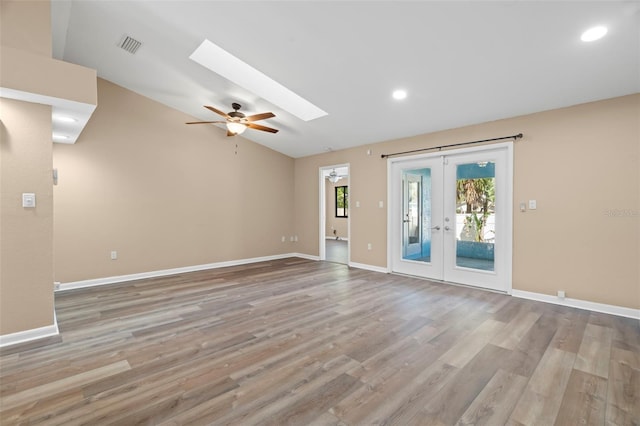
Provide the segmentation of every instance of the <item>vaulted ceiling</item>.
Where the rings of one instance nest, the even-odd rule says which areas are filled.
[[[280,130],[276,135],[248,129],[242,136],[288,155],[298,157],[483,122],[640,92],[640,2],[606,1],[190,1],[82,1],[53,0],[52,7],[54,57],[96,69],[98,76],[202,120],[217,119],[203,105],[230,111],[232,102],[240,102],[248,115],[272,110],[277,116],[262,123]],[[325,116],[306,122],[188,58],[205,38],[329,113]],[[580,41],[581,32],[595,25],[605,25],[609,31],[603,39],[590,43]],[[143,43],[134,55],[122,49],[118,45],[127,35]],[[393,89],[406,89],[408,98],[400,101],[391,98]]]

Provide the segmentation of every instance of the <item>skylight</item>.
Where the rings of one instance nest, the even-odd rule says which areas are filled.
[[[279,107],[304,121],[309,121],[329,114],[292,91],[208,40],[204,40],[200,46],[191,54],[189,58],[212,71]]]

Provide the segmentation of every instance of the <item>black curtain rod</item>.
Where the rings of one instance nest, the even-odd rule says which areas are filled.
[[[495,141],[509,139],[513,139],[514,141],[523,137],[522,133],[517,134],[509,136],[474,141],[452,144],[439,146],[435,147],[425,148],[413,150],[381,155],[381,158],[389,158],[389,157],[419,152],[434,150],[441,150],[444,148],[454,147],[467,145]]]

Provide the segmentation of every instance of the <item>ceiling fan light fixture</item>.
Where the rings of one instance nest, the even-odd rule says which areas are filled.
[[[341,178],[336,172],[335,169],[333,169],[327,178],[330,182],[334,183],[338,182]]]
[[[247,128],[246,124],[235,122],[227,122],[226,125],[229,132],[236,134],[242,134]]]

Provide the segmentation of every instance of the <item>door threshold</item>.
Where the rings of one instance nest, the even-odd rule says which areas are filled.
[[[391,270],[391,274],[405,277],[418,279],[431,282],[438,284],[443,284],[472,289],[480,290],[495,293],[497,294],[510,295],[507,291],[503,291],[477,286],[466,284],[458,283],[430,278],[398,272],[392,271]]]

